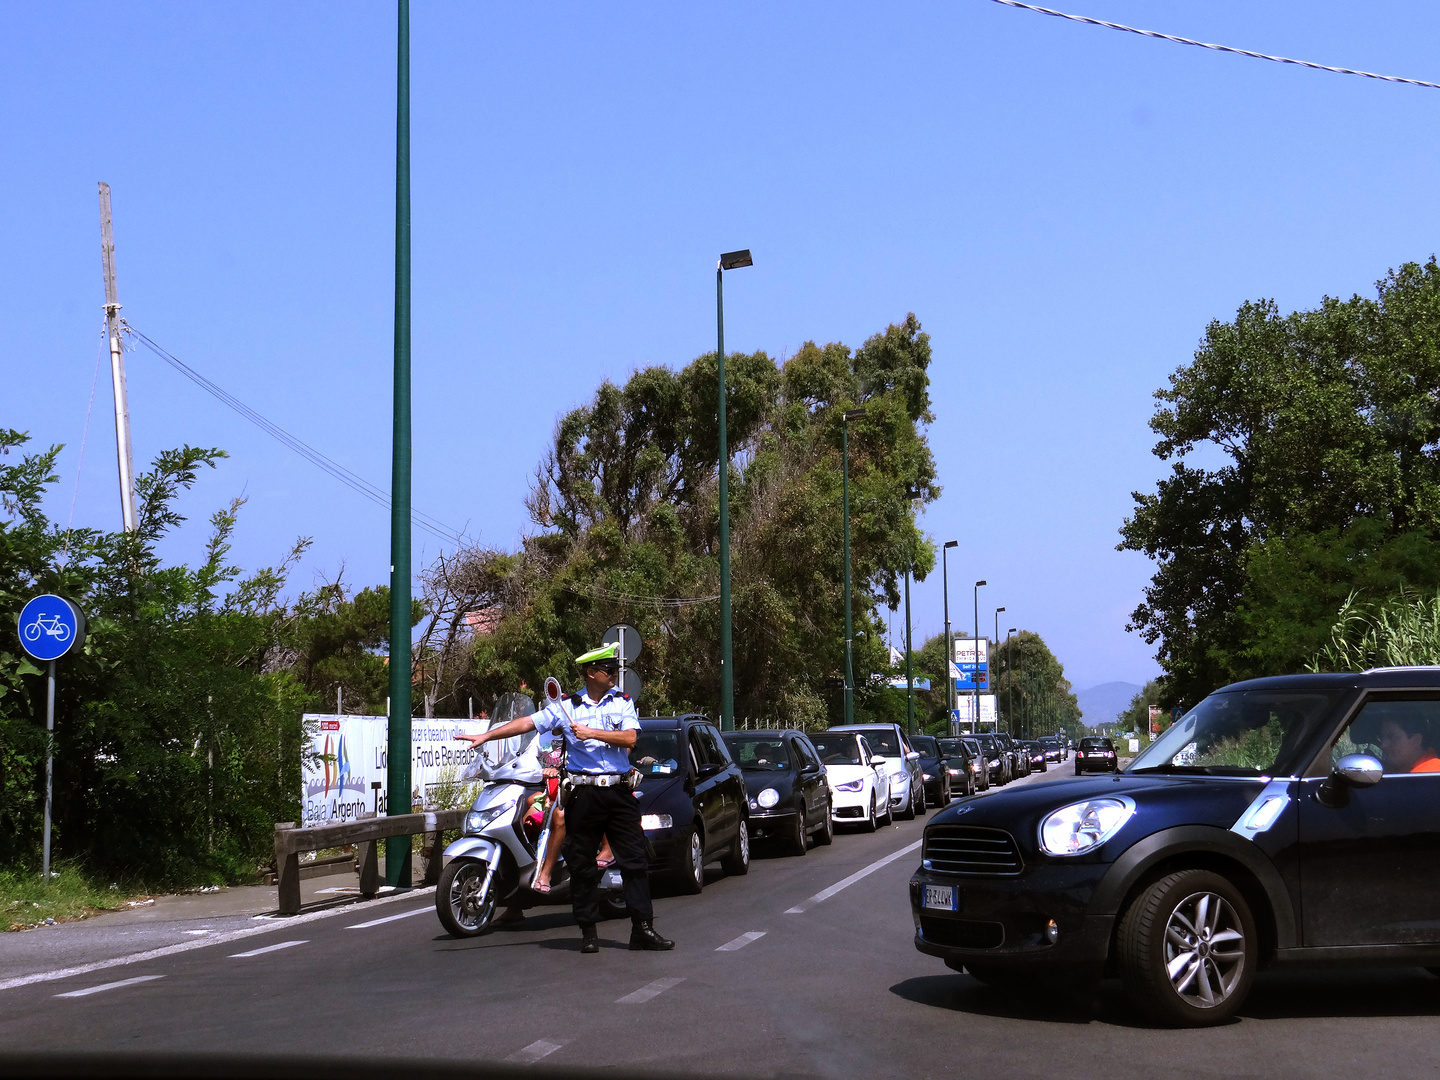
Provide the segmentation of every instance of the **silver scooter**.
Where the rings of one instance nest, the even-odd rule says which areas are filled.
[[[529,796],[544,789],[545,783],[534,731],[505,742],[519,744],[502,750],[499,759],[492,761],[487,753],[492,744],[485,745],[461,778],[485,781],[482,789],[465,819],[463,836],[444,850],[445,863],[435,893],[437,915],[450,936],[477,937],[491,928],[497,911],[510,906],[525,908],[544,903],[569,903],[569,873],[562,857],[554,869],[548,894],[533,893],[529,887],[542,864],[550,841],[555,808],[553,799],[546,812],[539,836],[532,843],[523,824]],[[626,913],[620,869],[611,866],[602,873],[599,888],[600,909],[604,916],[617,919]],[[508,721],[508,717],[494,721],[492,727]]]

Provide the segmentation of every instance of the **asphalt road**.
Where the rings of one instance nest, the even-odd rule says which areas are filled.
[[[916,862],[922,820],[837,839],[802,858],[756,853],[749,876],[734,879],[712,870],[702,896],[657,895],[657,926],[679,944],[671,954],[629,953],[627,923],[602,923],[600,955],[580,956],[578,931],[564,908],[535,908],[523,923],[477,939],[453,940],[440,931],[430,892],[404,894],[281,920],[239,919],[134,962],[85,967],[56,979],[28,959],[18,967],[0,939],[0,1045],[5,1053],[236,1054],[530,1064],[545,1073],[588,1066],[665,1074],[852,1077],[928,1076],[1295,1077],[1435,1074],[1440,1068],[1433,1018],[1440,1012],[1440,981],[1421,970],[1262,974],[1240,1019],[1222,1028],[1179,1032],[1148,1027],[1126,1003],[1117,984],[1104,983],[1093,1002],[1079,1005],[996,992],[914,950],[905,883]],[[1072,772],[1064,768],[1018,782],[1039,783]]]

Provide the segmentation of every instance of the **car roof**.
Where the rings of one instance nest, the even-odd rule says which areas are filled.
[[[833,731],[863,733],[869,731],[893,731],[900,730],[900,725],[892,723],[864,723],[862,724],[852,724],[834,725],[826,730]]]
[[[679,730],[684,724],[697,722],[714,723],[708,717],[702,714],[683,714],[672,716],[650,717],[639,717],[642,729],[649,730]]]
[[[1246,690],[1272,690],[1396,688],[1440,688],[1440,665],[1381,667],[1353,673],[1311,673],[1263,677],[1230,684],[1220,688],[1217,692],[1230,692]]]

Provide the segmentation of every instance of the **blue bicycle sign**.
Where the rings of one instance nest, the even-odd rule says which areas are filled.
[[[85,625],[84,618],[77,606],[64,598],[50,594],[43,594],[28,601],[20,613],[17,627],[22,646],[32,658],[42,661],[53,661],[65,655],[83,638]]]

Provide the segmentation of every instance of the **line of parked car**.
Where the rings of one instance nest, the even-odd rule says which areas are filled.
[[[774,841],[794,855],[803,855],[812,844],[829,845],[838,825],[872,831],[897,817],[910,820],[963,795],[971,795],[1064,760],[1069,748],[1055,738],[1018,742],[1005,733],[954,737],[908,736],[900,725],[886,723],[837,726],[811,735],[792,729],[721,732],[707,716],[645,717],[630,759],[643,777],[638,793],[644,830],[653,850],[652,871],[672,876],[687,893],[703,889],[705,867],[719,861],[731,873],[746,873],[751,841]]]

